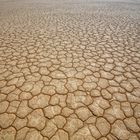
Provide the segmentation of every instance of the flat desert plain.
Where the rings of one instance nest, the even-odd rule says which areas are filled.
[[[0,0],[0,140],[140,140],[140,0]]]

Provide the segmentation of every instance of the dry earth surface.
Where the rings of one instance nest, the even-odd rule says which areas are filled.
[[[0,140],[140,140],[140,0],[45,0],[0,0]]]

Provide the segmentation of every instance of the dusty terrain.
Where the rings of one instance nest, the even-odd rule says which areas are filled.
[[[140,1],[136,0],[44,0],[0,0],[0,140],[140,140]]]

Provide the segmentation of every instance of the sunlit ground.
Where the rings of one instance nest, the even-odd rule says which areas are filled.
[[[0,140],[140,140],[140,0],[0,0]]]

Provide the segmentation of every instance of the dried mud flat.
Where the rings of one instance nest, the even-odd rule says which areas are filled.
[[[140,2],[135,0],[41,0],[0,0],[0,140],[140,140]]]

